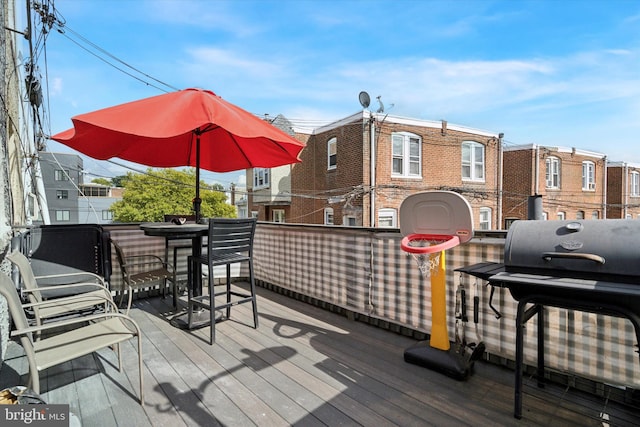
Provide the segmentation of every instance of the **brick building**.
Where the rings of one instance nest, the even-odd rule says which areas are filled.
[[[500,222],[500,155],[501,135],[495,133],[439,122],[397,117],[363,111],[305,134],[307,147],[301,153],[302,162],[292,168],[291,183],[292,187],[291,215],[286,222],[374,227],[398,227],[398,210],[402,201],[410,194],[420,191],[441,189],[459,192],[468,199],[473,209],[475,229],[495,229]]]
[[[503,148],[503,191],[504,189],[502,212],[504,220],[504,228],[508,228],[511,222],[518,219],[527,219],[528,209],[528,197],[534,195],[542,196],[543,219],[590,219],[605,218],[607,190],[606,156],[600,153],[564,147],[543,146],[530,144]]]
[[[238,208],[239,216],[252,216],[264,221],[283,222],[289,222],[292,197],[291,186],[291,170],[298,165],[286,165],[273,168],[252,168],[246,170],[247,194],[246,199],[240,198]],[[291,122],[281,115],[271,120],[266,119],[273,125],[288,134],[304,142],[306,139],[306,135],[296,135]]]
[[[632,164],[624,162],[612,162],[607,165],[607,218],[633,218],[640,219],[640,164]]]

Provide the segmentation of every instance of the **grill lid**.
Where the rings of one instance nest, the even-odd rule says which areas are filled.
[[[525,221],[517,221],[512,224],[506,237],[504,257],[506,271],[614,281],[640,284],[640,220],[626,219],[607,219],[609,220]]]

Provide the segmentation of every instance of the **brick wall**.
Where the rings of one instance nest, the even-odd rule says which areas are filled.
[[[632,173],[640,173],[640,166],[636,166],[623,163],[618,164],[609,165],[607,169],[607,218],[625,218],[628,216],[635,219],[640,218],[640,197],[636,195],[632,195],[630,186]]]
[[[503,208],[504,219],[527,219],[527,196],[537,194],[542,196],[543,210],[549,219],[558,219],[560,214],[564,213],[566,219],[576,219],[580,211],[586,220],[596,216],[603,219],[603,209],[605,189],[605,160],[597,153],[589,153],[578,150],[553,147],[541,147],[529,146],[521,149],[508,149],[504,154],[504,188],[505,194]],[[558,188],[548,188],[546,181],[546,160],[549,156],[558,159],[560,180]],[[593,162],[595,170],[595,189],[582,189],[582,170],[584,161]],[[537,161],[538,180],[536,184],[536,157]]]
[[[475,133],[459,127],[447,128],[445,123],[429,122],[424,125],[409,123],[380,116],[375,121],[376,172],[375,187],[375,211],[387,208],[398,210],[402,201],[410,194],[420,191],[442,189],[460,192],[469,200],[474,212],[474,220],[477,224],[480,208],[490,208],[492,213],[491,227],[495,229],[498,215],[498,164],[499,142],[497,138],[487,133]],[[343,215],[355,216],[358,225],[370,226],[370,181],[369,150],[370,146],[369,121],[366,115],[356,115],[353,120],[310,136],[301,155],[302,163],[296,166],[292,175],[292,191],[296,196],[292,202],[292,222],[319,224],[324,223],[324,208],[331,207],[334,211],[334,225],[343,225]],[[393,132],[406,132],[418,136],[422,143],[422,178],[401,178],[392,176],[392,137]],[[485,181],[467,181],[462,179],[462,144],[465,140],[477,142],[485,146]],[[327,170],[327,142],[334,136],[337,140],[337,167],[333,170]],[[343,196],[339,202],[330,199]]]

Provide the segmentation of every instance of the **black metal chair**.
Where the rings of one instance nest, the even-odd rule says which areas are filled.
[[[253,262],[253,243],[256,225],[256,218],[238,219],[209,218],[207,253],[197,257],[190,256],[188,260],[188,323],[190,330],[192,326],[193,312],[196,307],[203,307],[210,310],[210,345],[215,341],[215,313],[220,310],[226,309],[226,319],[230,319],[231,306],[251,302],[253,308],[254,328],[258,328],[258,319]],[[249,292],[231,289],[231,264],[248,262],[249,274]],[[208,267],[208,295],[193,296],[193,272],[199,265]],[[215,287],[214,266],[226,265],[226,286],[224,291],[216,292]],[[218,305],[215,301],[216,297],[226,295],[225,300]]]
[[[167,285],[167,281],[171,281],[175,280],[173,266],[167,263],[160,257],[152,254],[130,255],[126,255],[122,248],[112,239],[110,239],[111,244],[115,251],[122,277],[123,285],[118,305],[122,305],[125,290],[128,295],[127,308],[131,306],[133,291],[157,285],[163,290]]]

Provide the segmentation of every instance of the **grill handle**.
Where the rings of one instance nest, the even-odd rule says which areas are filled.
[[[551,252],[546,252],[542,254],[543,260],[548,261],[554,258],[574,259],[589,260],[601,264],[605,264],[605,258],[599,255],[586,253],[573,253]]]

